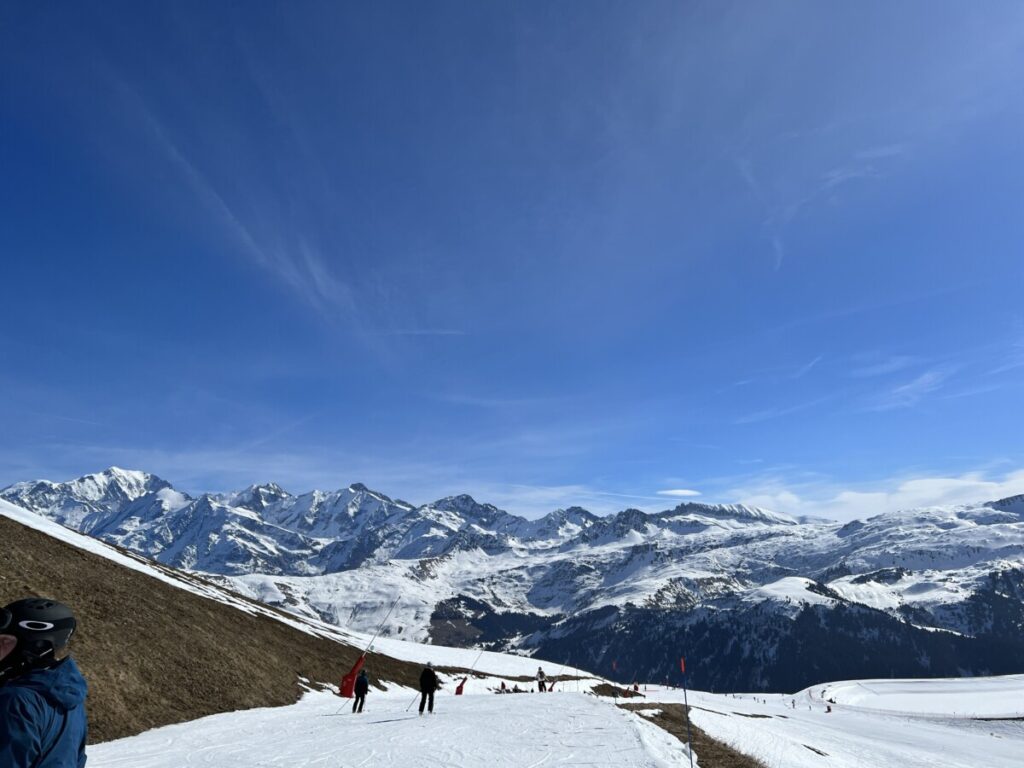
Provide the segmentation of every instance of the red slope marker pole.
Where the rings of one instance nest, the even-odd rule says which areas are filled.
[[[353,690],[357,674],[364,665],[366,656],[373,648],[373,644],[379,635],[384,625],[396,606],[400,599],[400,595],[392,604],[385,616],[378,626],[374,635],[349,672],[343,677],[339,687],[338,696],[345,698],[352,698],[354,694]]]
[[[690,723],[688,701],[686,681],[685,670],[685,660],[681,656],[680,661],[684,694],[684,706],[686,718],[687,730],[687,742],[690,765],[693,768],[693,756],[692,737]]]
[[[482,656],[484,651],[482,648],[474,661],[467,676],[463,678],[462,682],[458,684],[455,690],[455,695],[463,695],[463,690],[468,678],[474,671],[477,664]]]

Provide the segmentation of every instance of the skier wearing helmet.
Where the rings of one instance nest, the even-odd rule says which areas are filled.
[[[82,768],[86,762],[85,752],[87,723],[84,705],[87,691],[86,683],[71,657],[58,658],[76,629],[76,621],[69,607],[55,601],[41,598],[28,598],[11,603],[0,610],[0,765],[4,768]]]
[[[437,676],[433,668],[433,664],[428,662],[426,667],[422,670],[420,678],[420,685],[421,699],[419,707],[419,714],[422,716],[424,712],[424,708],[427,707],[430,714],[433,714],[434,694],[439,684]]]

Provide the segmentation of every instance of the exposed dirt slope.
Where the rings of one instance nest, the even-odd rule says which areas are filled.
[[[70,649],[89,682],[90,743],[131,735],[151,728],[231,710],[293,703],[301,693],[299,678],[335,684],[356,660],[360,650],[306,634],[266,616],[257,616],[183,590],[74,547],[0,516],[0,606],[25,596],[46,596],[65,602],[75,610],[80,625]],[[419,666],[370,653],[366,662],[372,683],[380,679],[412,685],[418,682]]]
[[[628,687],[605,683],[593,687],[592,692],[599,696],[614,698],[645,698],[643,694],[632,690]]]
[[[764,763],[738,752],[725,744],[710,737],[704,732],[691,724],[694,753],[699,761],[701,768],[764,768]],[[646,704],[640,703],[619,704],[623,708],[632,710],[661,727],[685,743],[687,739],[687,733],[685,717],[685,707],[680,704],[668,704],[659,702]],[[657,709],[661,711],[653,716],[644,713],[644,709],[650,710]]]

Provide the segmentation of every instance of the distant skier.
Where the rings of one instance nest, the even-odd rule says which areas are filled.
[[[0,765],[4,768],[83,768],[86,762],[85,752],[87,724],[84,704],[88,686],[71,657],[57,660],[57,654],[64,649],[76,628],[76,620],[67,606],[48,599],[28,598],[11,603],[0,610]]]
[[[365,702],[365,699],[369,689],[369,681],[365,668],[360,673],[355,682],[354,691],[355,696],[352,709],[352,713],[362,713]]]
[[[430,714],[433,714],[434,694],[439,684],[438,679],[431,662],[428,662],[427,666],[421,671],[420,682],[421,701],[419,707],[419,713],[422,717],[426,706]]]
[[[538,684],[538,688],[539,692],[546,692],[546,677],[544,672],[542,668],[539,666],[536,675],[536,679]]]

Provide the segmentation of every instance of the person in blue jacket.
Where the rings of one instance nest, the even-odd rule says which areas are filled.
[[[86,762],[85,752],[87,729],[85,706],[87,686],[73,659],[57,657],[65,648],[76,627],[76,621],[69,607],[55,601],[41,598],[28,598],[11,603],[0,610],[0,767],[5,768],[82,768]]]

